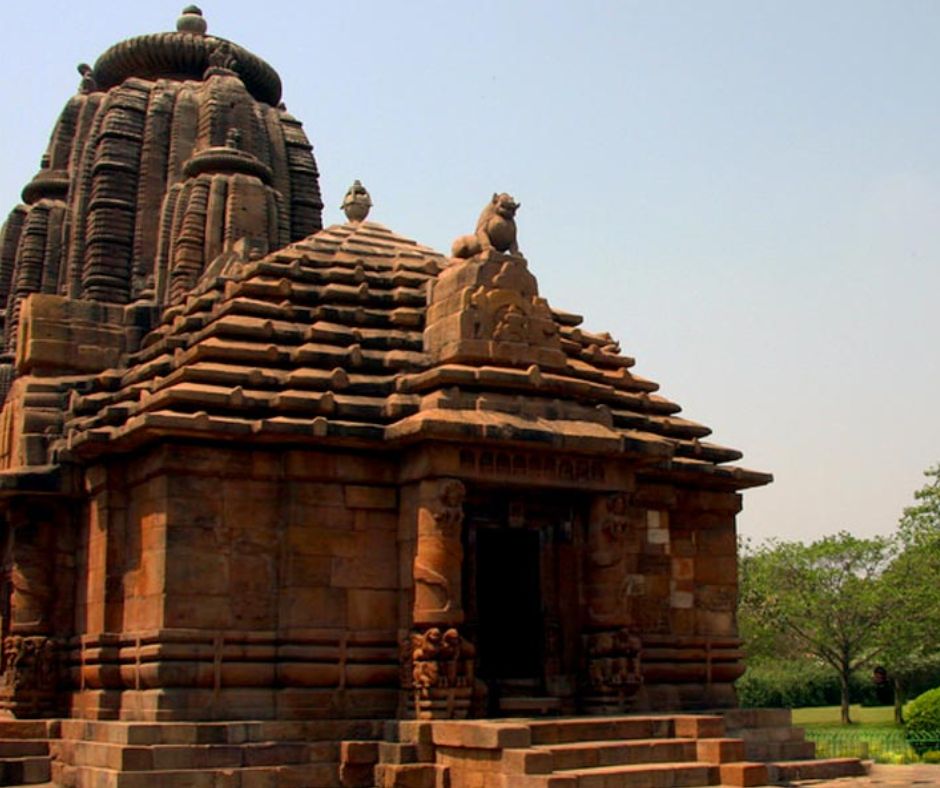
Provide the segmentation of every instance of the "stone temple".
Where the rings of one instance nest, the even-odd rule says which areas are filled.
[[[0,234],[2,429],[0,433],[0,512],[4,542],[0,743],[4,780],[80,786],[595,786],[598,754],[636,738],[660,763],[607,760],[608,787],[622,774],[668,774],[676,785],[765,782],[768,771],[725,729],[787,722],[687,712],[735,707],[733,683],[744,670],[736,623],[736,516],[742,489],[768,483],[771,476],[733,466],[740,452],[707,442],[708,428],[683,418],[609,335],[582,329],[580,317],[548,305],[517,246],[513,199],[495,194],[476,229],[447,256],[367,219],[372,199],[358,181],[345,197],[346,224],[322,228],[317,164],[300,123],[281,104],[281,79],[263,59],[210,33],[198,8],[189,7],[173,32],[139,36],[115,45],[81,72],[80,87],[61,112],[40,167]],[[794,739],[791,750],[751,754],[761,760],[812,755],[812,745]]]

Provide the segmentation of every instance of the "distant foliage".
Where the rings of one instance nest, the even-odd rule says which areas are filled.
[[[841,698],[841,688],[839,678],[828,666],[805,659],[761,661],[749,664],[746,673],[735,683],[740,705],[746,708],[795,708],[839,705]],[[866,672],[852,675],[849,686],[850,702],[865,705],[876,705],[874,685]]]
[[[749,670],[737,684],[742,704],[791,706],[831,704],[830,683],[817,679],[818,670],[799,669],[804,687],[791,683],[792,669],[768,666],[788,661],[800,665],[827,666],[838,682],[843,723],[849,723],[849,701],[882,705],[894,698],[896,722],[903,723],[903,701],[926,686],[935,686],[940,664],[940,555],[940,464],[925,471],[928,482],[914,494],[915,504],[905,509],[893,537],[859,538],[845,531],[810,543],[772,541],[757,545],[742,541],[739,552],[740,601],[738,613],[739,630],[749,659]],[[883,678],[877,694],[870,673],[877,665]]]

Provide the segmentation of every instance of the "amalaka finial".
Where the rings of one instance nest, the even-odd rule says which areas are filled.
[[[201,9],[193,4],[183,8],[182,15],[178,18],[176,28],[178,32],[196,35],[205,35],[207,30],[207,22],[203,17]]]
[[[355,180],[353,184],[347,191],[341,206],[349,222],[359,222],[364,220],[368,215],[373,203],[368,192],[359,180]]]

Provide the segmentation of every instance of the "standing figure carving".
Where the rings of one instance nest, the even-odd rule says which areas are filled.
[[[463,520],[462,504],[465,494],[464,484],[456,480],[423,483],[431,486],[430,494],[419,503],[417,537],[417,550],[413,567],[415,586],[414,620],[416,624],[457,624],[462,621],[461,592],[461,566],[463,554],[461,542],[461,527]]]
[[[641,644],[633,631],[633,616],[630,581],[637,571],[638,536],[643,526],[643,510],[632,507],[628,493],[618,493],[595,499],[592,506],[586,559],[587,627],[582,636],[582,682],[585,688],[585,707],[598,712],[616,712],[625,710],[642,682],[640,663]]]

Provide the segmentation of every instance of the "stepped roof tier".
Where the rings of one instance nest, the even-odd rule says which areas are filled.
[[[455,261],[371,221],[350,221],[260,257],[245,243],[216,259],[188,291],[170,306],[134,352],[114,355],[115,366],[82,379],[31,377],[15,395],[51,404],[34,452],[42,464],[82,461],[107,453],[124,452],[169,435],[240,443],[369,446],[390,450],[423,440],[560,450],[585,455],[628,455],[653,474],[735,489],[767,483],[769,476],[725,464],[741,457],[740,452],[705,441],[711,430],[679,416],[680,406],[657,394],[658,385],[631,372],[634,363],[609,335],[582,330],[580,316],[548,309],[522,257],[495,253],[467,261]],[[33,336],[53,336],[67,303],[52,297],[33,299],[25,323]],[[501,315],[503,325],[485,328],[496,340],[448,343],[447,311],[480,322]],[[25,342],[21,369],[34,373],[54,368],[58,356],[40,339]],[[141,307],[102,307],[114,325],[125,327],[140,319]],[[559,471],[576,477],[593,472],[588,461]],[[539,335],[513,334],[513,314],[522,331]],[[506,462],[495,456],[473,462]]]

